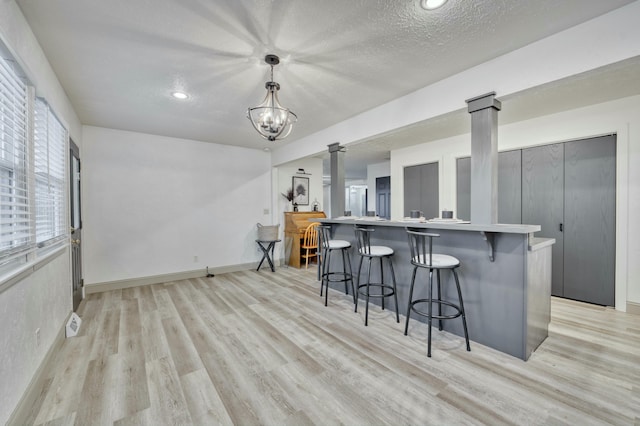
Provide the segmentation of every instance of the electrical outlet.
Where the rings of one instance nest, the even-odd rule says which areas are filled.
[[[37,328],[35,331],[36,347],[39,347],[40,345],[40,328]]]
[[[266,209],[263,209],[263,214],[266,215],[270,213],[270,210],[268,208],[264,208]]]
[[[196,254],[193,258],[194,263],[197,263],[198,261],[198,257]]]

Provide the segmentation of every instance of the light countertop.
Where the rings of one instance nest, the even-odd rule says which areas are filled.
[[[312,219],[322,223],[373,225],[374,226],[405,227],[431,229],[437,229],[463,231],[506,233],[524,234],[528,234],[540,231],[541,229],[540,225],[502,224],[476,224],[468,223],[426,222],[388,220],[371,217],[353,218],[355,217],[339,217],[341,218]]]

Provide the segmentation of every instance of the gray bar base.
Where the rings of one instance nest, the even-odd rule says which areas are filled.
[[[353,270],[355,275],[360,258],[355,249],[354,223],[375,226],[371,244],[388,246],[394,249],[393,263],[397,281],[399,310],[402,315],[406,315],[412,270],[406,232],[404,227],[419,227],[441,235],[434,239],[434,252],[456,256],[462,263],[458,270],[466,313],[470,340],[522,359],[526,360],[547,336],[550,317],[551,275],[551,248],[554,241],[537,239],[530,247],[530,234],[524,231],[534,232],[540,227],[532,225],[465,225],[417,224],[394,221],[371,221],[320,219],[324,223],[332,223],[333,238],[342,239],[352,242],[351,257]],[[426,298],[428,271],[419,268],[413,298]],[[457,300],[452,274],[448,271],[442,271],[443,292],[447,299]],[[443,322],[446,331],[463,336],[462,321],[456,319]],[[495,233],[493,237],[493,261],[489,259],[487,243],[481,234],[481,230]],[[376,281],[380,279],[378,268],[372,268],[372,280]],[[394,309],[393,302],[387,300],[386,309]],[[416,315],[411,317],[411,321],[426,320]],[[336,285],[335,290],[345,291]]]

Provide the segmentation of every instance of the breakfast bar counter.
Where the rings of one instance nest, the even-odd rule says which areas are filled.
[[[371,244],[391,247],[395,253],[393,261],[397,283],[400,314],[406,315],[409,288],[412,270],[406,228],[415,228],[441,235],[433,240],[433,252],[455,256],[462,263],[458,269],[468,324],[470,340],[526,360],[547,336],[550,317],[551,273],[551,247],[555,240],[544,238],[534,238],[533,233],[541,230],[539,225],[483,224],[413,221],[391,221],[374,218],[346,218],[318,219],[321,223],[332,224],[332,238],[347,240],[352,243],[351,254],[352,267],[355,274],[360,260],[355,248],[354,225],[366,225],[376,228],[371,237]],[[428,271],[418,271],[414,297],[426,297],[427,286],[418,284],[428,282]],[[463,336],[461,321],[444,321],[444,330]],[[443,285],[443,291],[447,298],[455,298],[455,286]],[[441,274],[443,281],[453,279],[446,271]],[[372,268],[372,278],[378,279],[378,268]]]

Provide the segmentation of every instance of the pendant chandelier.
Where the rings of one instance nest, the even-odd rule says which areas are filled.
[[[286,138],[291,132],[293,125],[297,120],[297,116],[288,109],[281,106],[278,100],[277,93],[281,86],[273,80],[273,66],[279,64],[279,56],[270,54],[265,56],[265,61],[271,68],[271,81],[266,82],[265,87],[268,90],[266,96],[262,103],[256,107],[248,108],[247,117],[251,122],[256,131],[264,138],[273,141]]]

